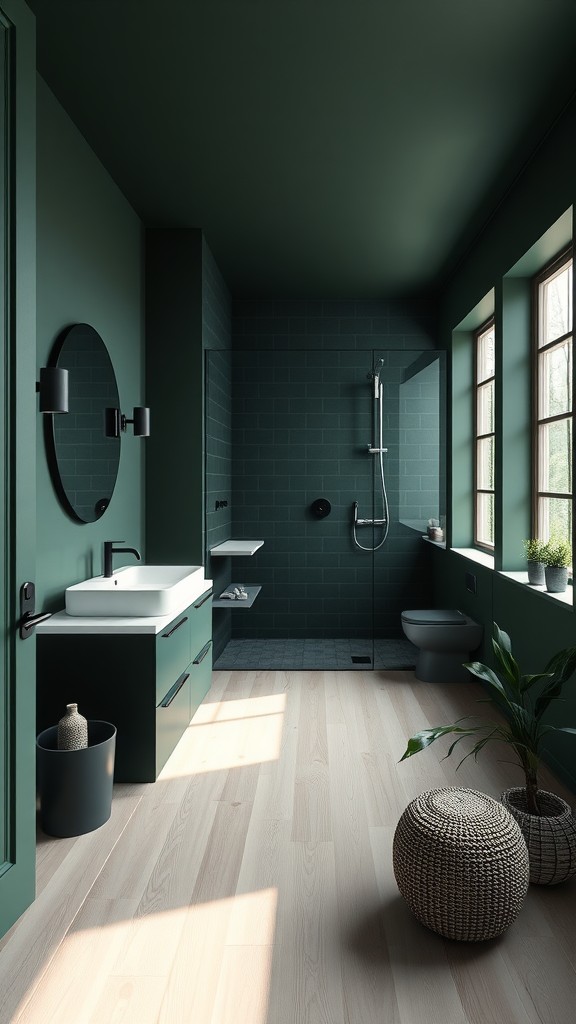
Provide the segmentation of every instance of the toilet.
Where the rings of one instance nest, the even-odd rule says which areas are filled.
[[[455,609],[427,609],[402,611],[401,623],[405,635],[419,650],[415,673],[417,679],[434,683],[444,683],[467,682],[471,678],[468,670],[463,667],[463,662],[471,661],[469,652],[478,647],[483,635],[483,626],[468,616]]]

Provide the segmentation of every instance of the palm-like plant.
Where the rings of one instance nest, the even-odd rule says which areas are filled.
[[[561,689],[576,669],[576,647],[567,648],[552,657],[542,673],[521,676],[518,664],[512,656],[510,637],[494,623],[493,647],[498,674],[480,662],[466,663],[466,667],[485,684],[490,695],[478,701],[496,704],[507,720],[502,724],[489,720],[476,725],[467,726],[460,723],[474,720],[473,715],[462,718],[452,725],[423,730],[411,738],[401,761],[428,747],[435,740],[448,734],[458,734],[445,756],[449,757],[458,743],[470,735],[479,737],[472,748],[459,763],[458,768],[471,754],[476,759],[481,749],[492,740],[506,743],[512,747],[525,774],[528,813],[539,815],[538,794],[538,772],[543,740],[546,734],[556,731],[576,734],[576,728],[547,725],[542,723],[542,718],[552,700],[561,699]],[[539,681],[545,684],[535,699],[530,691]]]

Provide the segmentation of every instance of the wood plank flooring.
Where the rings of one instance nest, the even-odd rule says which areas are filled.
[[[446,941],[421,926],[409,912],[395,885],[390,848],[398,818],[409,801],[424,790],[447,785],[469,786],[497,797],[506,786],[522,783],[519,770],[497,761],[497,746],[455,771],[456,759],[440,760],[447,747],[438,744],[407,762],[397,764],[409,737],[416,730],[477,712],[478,686],[434,686],[416,681],[411,672],[214,672],[213,686],[156,784],[116,785],[111,820],[95,833],[61,841],[38,834],[37,899],[0,943],[0,1024],[425,1024],[574,1024],[576,988],[576,878],[558,887],[531,887],[519,918],[501,938],[477,945]],[[545,769],[540,783],[573,802],[573,798]]]

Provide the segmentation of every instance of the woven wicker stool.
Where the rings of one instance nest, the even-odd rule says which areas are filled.
[[[394,872],[400,892],[419,921],[432,930],[448,938],[464,941],[486,940],[501,934],[517,916],[528,888],[529,870],[527,847],[516,821],[501,803],[482,793],[462,788],[445,788],[423,793],[410,803],[402,815],[395,832],[393,847]]]

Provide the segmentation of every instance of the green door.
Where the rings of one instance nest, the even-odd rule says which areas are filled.
[[[0,544],[0,784],[0,935],[4,934],[34,898],[35,880],[35,639],[21,640],[18,633],[20,585],[34,579],[36,522],[35,487],[36,408],[35,397],[35,89],[34,18],[23,0],[0,0],[0,291]]]

